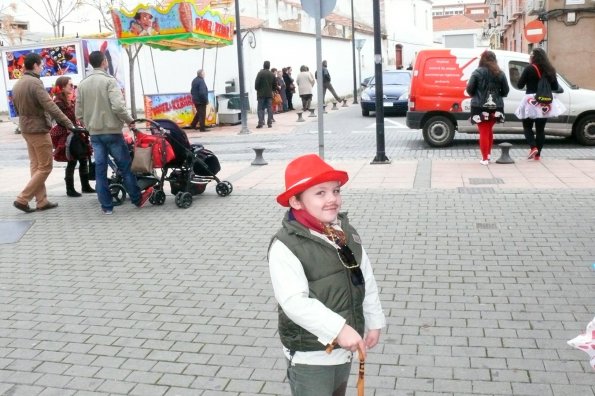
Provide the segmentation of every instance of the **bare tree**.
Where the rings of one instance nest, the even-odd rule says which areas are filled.
[[[67,17],[70,15],[82,5],[83,0],[23,0],[22,4],[26,6],[45,21],[52,26],[54,37],[60,37],[61,28]]]
[[[14,16],[9,13],[16,11],[17,7],[16,3],[12,2],[6,5],[3,2],[0,8],[0,36],[2,36],[2,40],[6,40],[8,45],[13,45],[22,43],[24,31],[16,22]]]
[[[128,45],[122,45],[128,57],[129,63],[130,89],[130,95],[131,115],[133,118],[137,118],[136,106],[135,83],[135,69],[134,64],[143,45],[141,44],[132,44]],[[109,31],[114,32],[114,27],[111,15],[111,9],[117,8],[121,1],[111,0],[83,0],[83,4],[98,10],[101,16],[100,23]]]

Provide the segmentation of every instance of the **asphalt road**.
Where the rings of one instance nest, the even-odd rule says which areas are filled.
[[[254,153],[251,148],[257,146],[266,147],[265,158],[278,159],[288,159],[304,153],[319,153],[318,122],[309,122],[301,125],[290,133],[275,133],[243,135],[233,134],[214,136],[204,135],[200,140],[193,138],[193,143],[201,143],[214,152],[221,161],[245,161],[254,159]],[[357,159],[368,158],[373,159],[376,153],[376,126],[375,117],[362,117],[359,105],[352,105],[339,111],[328,111],[324,118],[324,150],[326,159]],[[406,127],[405,116],[385,116],[385,153],[392,160],[405,159],[438,158],[466,159],[478,157],[478,136],[474,134],[457,134],[453,146],[445,148],[431,148],[423,141],[421,130],[411,130]],[[582,146],[567,139],[555,137],[548,137],[542,158],[575,159],[595,158],[595,148]],[[0,166],[28,164],[26,149],[21,139],[17,139],[12,142],[3,144],[0,148]],[[505,141],[514,144],[511,154],[515,157],[523,157],[528,149],[522,135],[496,135],[495,145]]]

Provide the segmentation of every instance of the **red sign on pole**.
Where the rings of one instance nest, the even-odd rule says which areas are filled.
[[[547,32],[546,28],[543,22],[539,20],[533,20],[525,25],[524,32],[526,38],[528,42],[533,43],[538,43],[544,40]]]

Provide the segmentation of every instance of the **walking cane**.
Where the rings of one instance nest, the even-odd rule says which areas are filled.
[[[359,364],[358,377],[357,384],[358,396],[364,396],[364,388],[365,382],[364,378],[365,370],[365,361],[363,352],[358,345],[358,354]],[[334,341],[329,344],[325,350],[327,354],[330,354],[333,350],[337,343]]]
[[[365,361],[363,353],[360,347],[358,347],[359,368],[358,375],[357,387],[358,391],[358,396],[364,396],[364,381],[365,365]]]

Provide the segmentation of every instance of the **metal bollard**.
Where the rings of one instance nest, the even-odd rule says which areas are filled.
[[[338,110],[337,103],[338,102],[333,102],[333,106],[331,110]]]
[[[510,157],[509,151],[512,146],[512,144],[507,142],[505,142],[498,145],[501,149],[501,154],[500,158],[496,161],[496,163],[501,164],[512,164],[516,162]]]
[[[316,117],[315,110],[316,109],[309,109],[310,113],[309,117]]]
[[[297,122],[305,122],[305,121],[302,117],[302,112],[297,112],[298,117]]]
[[[268,162],[264,160],[263,155],[265,148],[261,147],[253,147],[255,148],[251,148],[255,151],[256,158],[251,162],[251,165],[266,165],[269,163]]]
[[[347,99],[344,98],[343,100],[343,104],[342,107],[348,107],[347,103]]]

